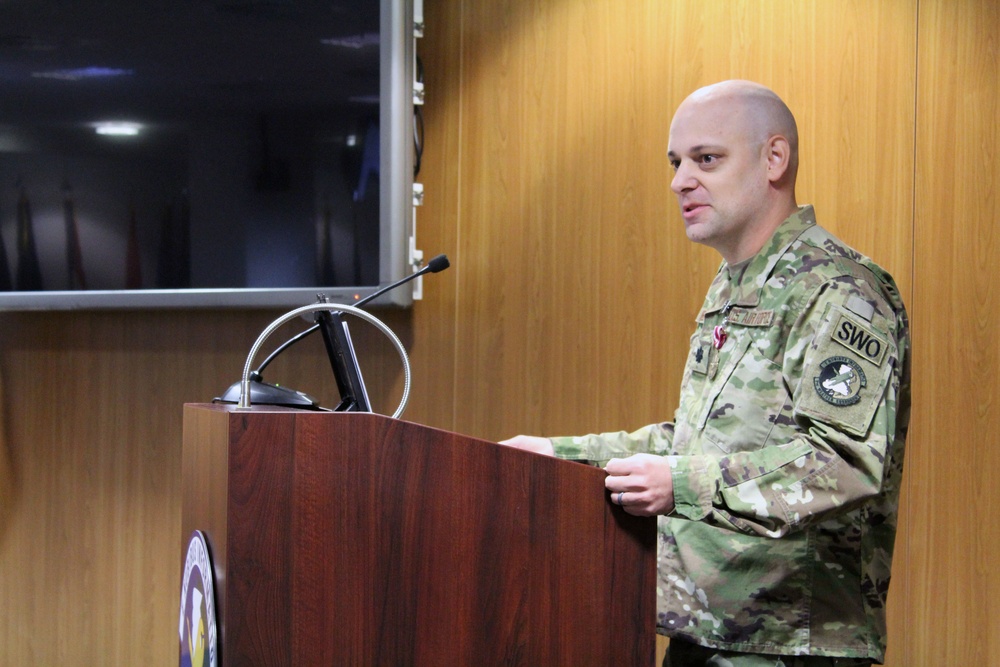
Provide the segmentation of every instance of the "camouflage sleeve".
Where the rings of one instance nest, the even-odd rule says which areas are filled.
[[[893,450],[894,441],[901,447],[904,438],[896,435],[897,407],[901,392],[908,392],[908,381],[901,370],[908,346],[905,313],[896,314],[885,300],[832,281],[813,294],[788,332],[776,360],[789,396],[765,443],[757,447],[734,447],[722,456],[701,455],[667,456],[673,469],[675,516],[716,524],[743,532],[777,537],[851,509],[881,491],[887,478],[899,479],[902,452]]]
[[[652,453],[665,454],[669,449],[672,441],[674,429],[672,423],[666,422],[646,426],[631,433],[617,432],[579,436],[551,438],[557,456],[565,459],[586,461],[602,467],[610,459],[630,456],[639,453]]]

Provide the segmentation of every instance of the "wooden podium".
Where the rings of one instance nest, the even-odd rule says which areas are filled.
[[[655,519],[630,516],[609,501],[601,469],[533,454],[375,414],[314,412],[263,407],[240,411],[231,406],[189,403],[184,409],[182,536],[204,532],[214,567],[220,665],[490,666],[653,665],[655,648]]]

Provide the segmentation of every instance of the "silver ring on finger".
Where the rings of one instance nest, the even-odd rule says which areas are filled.
[[[620,506],[624,506],[623,499],[624,491],[623,491],[618,494],[618,503]]]

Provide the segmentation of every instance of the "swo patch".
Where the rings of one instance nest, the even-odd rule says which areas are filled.
[[[877,366],[881,366],[885,358],[888,346],[885,340],[869,327],[846,315],[841,313],[836,325],[831,333],[831,339],[843,346],[852,352],[866,359]]]

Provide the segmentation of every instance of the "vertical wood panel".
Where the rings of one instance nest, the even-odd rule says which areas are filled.
[[[461,46],[464,39],[461,30],[461,3],[425,2],[425,33],[416,46],[425,71],[426,103],[423,109],[425,133],[424,137],[423,168],[417,178],[425,187],[424,205],[416,212],[417,245],[428,258],[440,253],[447,253],[453,265],[445,272],[424,277],[423,300],[414,307],[412,320],[413,334],[409,347],[415,383],[410,405],[405,417],[429,425],[455,431],[455,414],[457,407],[455,376],[468,370],[457,367],[454,351],[456,344],[455,314],[461,276],[467,271],[466,258],[458,251],[458,184],[464,171],[463,156],[459,139],[462,120],[460,78],[462,69]]]
[[[916,519],[909,536],[907,637],[898,665],[993,664],[1000,646],[996,628],[1000,626],[1000,562],[994,545],[1000,543],[1000,523],[996,518],[1000,497],[994,473],[1000,465],[997,437],[1000,427],[996,374],[1000,366],[1000,342],[995,333],[1000,325],[1000,294],[992,267],[998,251],[997,221],[1000,217],[1000,131],[1000,59],[996,35],[1000,34],[1000,10],[993,0],[921,0],[918,73],[915,251],[916,279],[913,313],[915,350],[914,425],[907,460],[911,510]]]

